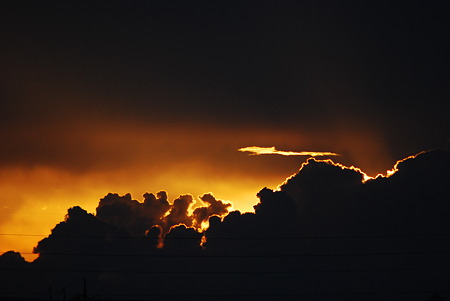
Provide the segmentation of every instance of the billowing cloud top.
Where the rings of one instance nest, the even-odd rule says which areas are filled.
[[[339,156],[339,154],[331,152],[326,152],[304,151],[300,152],[288,151],[282,151],[278,150],[274,147],[267,147],[249,146],[251,147],[247,147],[239,148],[238,151],[245,152],[249,152],[253,155],[274,154],[288,156],[313,156],[311,157],[320,156]]]
[[[133,299],[138,297],[159,300],[191,300],[201,298],[220,300],[229,299],[247,300],[250,296],[257,300],[292,299],[309,300],[326,294],[328,300],[360,300],[362,295],[371,300],[394,300],[401,294],[414,301],[422,301],[434,291],[445,291],[450,280],[449,268],[450,190],[450,154],[444,151],[428,151],[398,162],[392,175],[365,180],[361,171],[326,160],[309,159],[296,174],[290,177],[276,190],[264,188],[257,193],[260,202],[254,206],[255,213],[228,212],[232,204],[217,199],[210,193],[199,196],[203,206],[191,212],[190,208],[194,201],[192,195],[182,195],[170,203],[165,192],[144,194],[144,202],[134,201],[130,195],[109,194],[100,200],[96,216],[78,207],[70,208],[64,221],[55,226],[50,235],[39,242],[34,251],[40,256],[32,263],[25,262],[20,254],[12,251],[4,253],[0,258],[0,290],[4,296],[17,296],[24,292],[36,295],[45,292],[51,283],[53,292],[64,289],[73,298],[80,292],[82,276],[87,279],[89,294],[100,296],[104,299],[118,297]]]

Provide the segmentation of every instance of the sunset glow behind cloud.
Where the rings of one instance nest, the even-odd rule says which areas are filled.
[[[264,147],[252,146],[250,147],[245,147],[238,149],[239,151],[244,152],[250,152],[252,156],[253,155],[274,154],[286,156],[310,156],[314,157],[319,156],[339,156],[341,155],[335,153],[329,152],[320,152],[304,151],[300,152],[288,151],[282,151],[278,150],[274,147]]]
[[[92,230],[109,226],[101,253],[88,241],[81,261],[90,270],[102,270],[100,279],[116,283],[113,275],[104,275],[103,267],[114,266],[119,271],[142,266],[139,280],[128,274],[115,288],[137,293],[135,283],[145,282],[145,294],[156,288],[174,293],[197,285],[201,293],[233,292],[233,285],[251,294],[290,293],[286,286],[271,287],[270,282],[261,282],[261,275],[293,283],[291,294],[303,285],[306,293],[318,286],[336,283],[325,277],[302,273],[312,267],[308,258],[296,267],[289,262],[242,261],[221,257],[207,267],[215,270],[217,260],[224,269],[245,269],[246,274],[264,262],[254,278],[231,273],[201,278],[187,275],[160,277],[159,273],[179,259],[103,256],[111,250],[136,254],[135,244],[147,244],[158,226],[175,237],[185,235],[200,241],[202,231],[209,230],[203,249],[196,250],[228,255],[242,248],[251,256],[263,249],[265,255],[279,250],[286,260],[309,250],[310,242],[266,240],[260,238],[287,234],[286,229],[298,229],[292,235],[333,236],[350,232],[356,235],[401,234],[399,225],[413,234],[421,234],[424,227],[449,230],[448,177],[450,166],[446,142],[450,134],[448,74],[450,45],[444,38],[450,29],[445,4],[417,1],[407,5],[386,1],[325,3],[321,1],[174,1],[86,3],[5,2],[0,11],[0,64],[3,70],[0,85],[0,252],[17,251],[29,262],[39,256],[32,251],[46,236],[55,236],[41,244],[39,262],[28,265],[46,269],[50,253],[76,253],[84,236],[93,234]],[[162,250],[145,249],[152,255],[176,250],[191,251],[190,239],[174,240]],[[338,283],[330,291],[341,291],[343,284],[363,289],[360,273],[351,280],[333,272]],[[51,282],[35,270],[28,291],[46,291]],[[255,253],[242,238],[233,241],[214,238],[243,236],[247,228]],[[129,230],[133,243],[112,242],[109,235],[123,236]],[[60,282],[53,292],[72,282],[72,293],[79,280],[66,280],[51,272]],[[61,241],[52,231],[58,224],[68,236],[77,239]],[[13,281],[4,277],[0,289],[0,301]],[[183,271],[203,271],[186,259]],[[369,267],[390,267],[380,256],[380,262],[370,261]],[[22,276],[16,281],[18,292],[27,292]],[[84,274],[94,295],[94,276]],[[8,252],[5,261],[21,259],[20,255]],[[338,253],[341,243],[329,242]],[[281,268],[263,274],[268,266]],[[394,281],[389,282],[400,291],[404,288]],[[217,282],[216,292],[207,281]],[[323,268],[334,268],[326,259]],[[291,274],[291,266],[303,274]],[[381,278],[366,282],[378,285]],[[347,262],[341,261],[335,267],[344,267]],[[217,301],[216,295],[202,296]],[[175,228],[181,222],[189,228]],[[80,270],[76,265],[64,268]],[[427,242],[413,244],[427,247]]]

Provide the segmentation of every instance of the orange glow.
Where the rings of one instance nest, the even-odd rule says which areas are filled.
[[[137,173],[119,167],[115,172],[103,171],[96,171],[78,175],[62,170],[44,167],[28,168],[12,168],[0,170],[0,195],[1,199],[0,216],[0,233],[7,234],[22,234],[22,235],[0,236],[0,253],[12,250],[22,253],[27,261],[33,261],[37,255],[30,254],[37,242],[49,235],[51,229],[64,219],[68,208],[79,205],[90,213],[94,213],[100,199],[110,192],[115,192],[121,194],[131,193],[134,199],[141,200],[142,193],[163,190],[168,192],[170,202],[180,195],[190,192],[195,195],[201,195],[209,191],[214,191],[216,196],[221,199],[233,201],[234,205],[244,211],[253,211],[253,205],[257,203],[256,193],[261,187],[261,180],[250,178],[240,179],[234,174],[227,176],[219,174],[205,178],[204,174],[213,174],[213,170],[196,162],[162,170],[155,178],[153,170]],[[38,236],[23,236],[23,234],[37,234]]]
[[[318,162],[323,162],[332,165],[336,166],[342,169],[348,169],[353,170],[363,175],[362,183],[364,183],[370,180],[375,179],[379,177],[384,177],[386,178],[391,176],[397,172],[398,170],[398,165],[402,162],[406,160],[414,158],[424,152],[422,152],[415,155],[413,155],[397,161],[394,166],[393,169],[389,170],[386,171],[386,174],[382,174],[380,173],[373,177],[368,175],[363,171],[359,168],[354,166],[346,166],[342,164],[335,162],[330,159],[321,159],[323,160],[316,159],[312,159]],[[289,179],[290,179],[296,175],[297,174],[294,174],[290,176],[286,178],[286,179],[282,184],[278,185],[277,190],[280,190],[281,186],[287,183]],[[308,164],[308,162],[303,162],[300,168],[300,171],[304,166]]]
[[[266,145],[270,143],[296,149],[299,145],[285,144],[289,140],[312,148],[317,141],[325,139],[313,133],[287,129],[283,131],[248,127],[237,131],[190,124],[182,129],[177,125],[155,126],[128,119],[127,123],[111,122],[107,117],[97,116],[93,119],[87,118],[84,123],[73,123],[60,120],[37,126],[12,129],[1,134],[6,145],[21,145],[9,154],[8,163],[0,166],[0,233],[13,234],[40,234],[44,236],[0,236],[0,252],[11,250],[30,253],[37,242],[49,234],[51,229],[62,220],[70,207],[79,206],[91,213],[95,213],[99,200],[110,192],[122,195],[130,192],[134,199],[141,200],[142,193],[166,190],[170,202],[182,194],[201,195],[210,191],[219,199],[231,202],[234,209],[243,212],[254,212],[253,206],[258,203],[257,192],[264,187],[276,187],[289,175],[295,172],[300,163],[297,156],[338,155],[330,152],[293,152],[277,151],[275,147],[265,148],[267,154],[272,153],[286,156],[283,165],[273,157],[266,157],[262,160],[252,160],[235,150],[256,150],[252,148],[238,148],[243,145]],[[365,162],[373,162],[380,152],[373,144],[376,138],[359,143],[371,148],[354,151],[367,156]],[[336,145],[338,152],[347,154],[339,158],[352,160],[356,157],[336,142],[330,140],[331,145]],[[39,146],[35,153],[21,153],[30,146]],[[362,136],[347,142],[354,147]],[[31,261],[35,255],[23,255]],[[354,160],[365,169],[364,162]],[[203,206],[198,200],[195,206]],[[373,148],[373,154],[368,152]]]
[[[373,179],[373,177],[369,176],[359,168],[354,166],[349,166],[349,167],[342,164],[338,163],[335,162],[330,159],[324,159],[320,160],[315,158],[311,160],[313,160],[317,162],[323,162],[332,165],[336,166],[344,170],[345,169],[350,169],[362,174],[363,178],[362,182],[364,183],[368,180]],[[286,178],[286,180],[277,187],[277,190],[280,190],[281,186],[287,183],[289,179],[290,179],[296,175],[297,174],[294,174]],[[305,162],[301,164],[300,171],[304,166],[308,164],[308,162]]]
[[[416,157],[425,152],[420,152],[420,153],[413,155],[407,157],[403,159],[397,161],[392,169],[386,171],[386,174],[382,174],[380,173],[373,177],[368,175],[363,171],[359,168],[354,166],[346,166],[342,164],[338,163],[335,162],[330,159],[321,159],[323,160],[316,159],[312,159],[318,162],[324,162],[341,168],[342,169],[350,169],[362,174],[363,178],[362,182],[364,183],[370,180],[380,177],[388,178],[395,174],[398,170],[398,165],[403,162],[410,159],[416,158]],[[295,174],[286,179],[282,184],[277,187],[279,187],[286,183],[291,177],[295,176]],[[306,162],[305,162],[301,164],[300,170],[308,163]]]
[[[398,170],[398,166],[400,163],[410,159],[412,159],[425,152],[420,152],[420,153],[413,155],[407,157],[403,159],[397,161],[392,169],[387,171],[386,176],[387,177],[389,177],[396,173]]]
[[[204,234],[201,238],[200,246],[203,248],[205,248],[205,245],[207,241],[207,239],[205,235]]]
[[[115,173],[107,172],[100,172],[86,173],[81,176],[55,169],[42,167],[24,169],[14,168],[0,170],[0,190],[3,201],[0,210],[0,234],[17,234],[15,235],[0,235],[0,253],[12,250],[22,253],[26,260],[31,261],[35,259],[37,255],[29,254],[38,241],[49,235],[51,229],[58,223],[63,220],[68,208],[78,204],[89,212],[94,213],[99,200],[109,192],[117,192],[122,195],[129,192],[134,196],[139,196],[146,192],[158,191],[164,189],[170,192],[175,191],[168,199],[173,201],[177,196],[191,190],[197,195],[201,195],[207,191],[214,191],[218,199],[226,200],[234,205],[228,211],[237,210],[244,212],[253,212],[253,206],[259,202],[255,194],[263,187],[262,182],[268,187],[276,187],[283,179],[287,181],[290,177],[271,178],[251,178],[242,174],[232,174],[227,177],[205,178],[202,174],[213,174],[213,170],[198,162],[191,163],[184,168],[171,170],[163,172],[149,184],[147,179],[152,179],[150,174],[147,178],[141,174],[135,176],[127,170],[118,169]],[[325,162],[339,167],[343,169],[352,169],[362,174],[364,182],[376,178],[369,176],[359,168],[354,166],[347,167],[330,159],[319,160],[313,159],[318,162]],[[391,177],[397,170],[399,163],[418,156],[414,155],[398,161],[391,170],[386,171],[386,175],[380,174],[376,177]],[[205,205],[198,196],[189,212],[191,215],[194,208]],[[208,222],[202,222],[198,230],[203,232],[208,226]],[[179,182],[170,181],[179,169],[184,172],[177,174]],[[304,162],[301,166],[302,169],[308,162]],[[199,187],[208,187],[201,191]]]
[[[208,187],[207,191],[214,191],[217,197],[233,204],[231,211],[236,209],[245,212],[253,212],[253,206],[259,202],[255,195],[263,186],[276,187],[285,177],[271,179],[266,178],[265,183],[260,178],[252,179],[243,175],[233,174],[226,178],[206,179],[199,174],[206,172],[210,173],[209,168],[200,164],[190,164],[189,168],[183,169],[185,174],[179,174],[177,179],[182,179],[177,187],[171,179],[174,173],[170,170],[161,174],[149,185],[146,177],[134,177],[126,170],[119,170],[114,173],[99,172],[86,174],[79,176],[64,171],[41,167],[29,169],[11,169],[0,171],[0,185],[3,201],[1,211],[0,233],[7,234],[22,234],[20,235],[0,235],[0,249],[2,253],[10,250],[14,250],[22,253],[26,260],[31,261],[35,259],[37,255],[29,254],[37,242],[49,234],[51,229],[58,223],[63,220],[68,208],[78,204],[89,212],[94,213],[99,200],[109,192],[116,192],[123,194],[130,192],[135,198],[147,191],[151,192],[164,189],[170,192],[176,191],[168,197],[173,201],[177,196],[190,190],[200,195],[206,192],[199,187]],[[375,178],[369,176],[359,168],[352,166],[348,167],[329,159],[321,160],[314,160],[357,171],[363,175],[363,182]],[[397,162],[392,170],[387,171],[387,178],[396,172],[399,163],[415,156],[411,156]],[[193,208],[204,205],[197,197]],[[208,222],[203,222],[199,230],[204,231],[208,226]],[[27,187],[23,191],[20,187]],[[30,234],[39,236],[28,236]]]
[[[252,147],[247,147],[239,148],[238,150],[242,152],[249,152],[253,155],[274,154],[286,156],[313,156],[311,157],[320,156],[338,156],[340,155],[335,153],[329,152],[318,152],[304,151],[300,152],[286,151],[280,151],[275,149],[277,148],[273,147],[264,147],[250,146]]]
[[[209,221],[204,221],[206,222],[202,222],[200,228],[196,230],[200,231],[198,232],[203,232],[207,230],[209,227]]]
[[[375,179],[379,177],[388,178],[395,174],[398,170],[398,166],[400,163],[410,159],[412,159],[425,152],[420,152],[420,153],[406,157],[406,158],[399,160],[395,163],[393,168],[389,170],[386,171],[386,174],[379,173],[374,177],[372,177],[368,176],[367,180],[364,181],[364,182],[371,179]]]

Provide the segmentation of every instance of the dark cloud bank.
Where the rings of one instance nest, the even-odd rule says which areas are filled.
[[[0,256],[1,297],[16,296],[49,298],[50,293],[54,300],[83,296],[83,279],[86,280],[86,296],[99,299],[194,300],[426,300],[437,292],[447,300],[450,296],[450,156],[448,152],[435,150],[422,153],[399,162],[396,173],[389,177],[381,177],[363,182],[363,175],[355,170],[335,165],[330,162],[311,159],[294,175],[286,180],[277,191],[265,188],[258,192],[259,203],[254,206],[255,213],[228,212],[231,205],[217,199],[210,193],[200,197],[204,204],[189,214],[188,208],[195,202],[191,195],[182,195],[170,204],[164,191],[155,194],[145,193],[143,202],[136,201],[129,195],[109,194],[100,200],[95,216],[78,207],[70,208],[64,221],[55,226],[50,235],[39,242],[35,249],[39,256],[33,263],[25,262],[19,253],[11,251]],[[209,227],[202,233],[194,229],[209,220]],[[435,296],[433,300],[444,300]]]

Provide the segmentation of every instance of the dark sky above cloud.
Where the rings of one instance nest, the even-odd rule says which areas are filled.
[[[31,119],[70,119],[81,122],[90,117],[96,119],[101,117],[127,123],[133,120],[142,120],[151,124],[198,123],[232,128],[256,125],[271,127],[326,131],[332,126],[353,126],[372,127],[393,139],[398,132],[392,125],[398,123],[416,133],[424,126],[433,130],[431,135],[442,140],[446,133],[443,109],[448,92],[445,85],[448,78],[445,35],[449,21],[444,17],[442,4],[410,3],[326,3],[269,2],[219,3],[174,1],[169,3],[152,1],[147,3],[5,5],[2,14],[4,45],[2,59],[5,70],[3,84],[6,102],[6,120],[15,121],[20,117]],[[423,146],[418,142],[409,142],[411,148]]]
[[[353,129],[366,133],[380,144],[389,157],[380,169],[390,165],[405,154],[443,145],[448,133],[446,101],[448,97],[447,43],[443,37],[449,28],[441,6],[422,3],[393,3],[359,4],[246,2],[241,4],[175,1],[170,3],[156,2],[125,4],[76,4],[5,5],[2,14],[3,55],[2,108],[5,139],[12,145],[3,157],[5,161],[20,162],[30,156],[17,151],[17,144],[36,156],[31,165],[46,159],[59,166],[58,154],[63,153],[72,168],[83,163],[90,165],[98,155],[94,145],[88,146],[92,128],[103,128],[97,135],[104,136],[110,126],[122,127],[135,123],[163,134],[167,126],[189,128],[194,126],[229,130],[255,128],[263,132],[272,129],[279,131],[310,132],[320,139],[310,139],[312,145],[322,144],[326,148],[352,152],[344,136]],[[70,154],[71,142],[84,145],[81,159]],[[285,146],[300,148],[304,142],[285,141]],[[48,148],[30,138],[49,141]],[[63,144],[53,145],[50,136]],[[72,139],[65,139],[67,131]]]
[[[316,1],[309,3],[294,1],[194,1],[146,1],[132,2],[62,3],[58,2],[2,4],[0,11],[0,65],[0,137],[2,144],[0,151],[0,232],[28,233],[30,228],[45,234],[65,213],[66,208],[79,205],[94,214],[99,199],[109,192],[138,197],[149,191],[167,191],[169,201],[190,193],[196,204],[201,206],[199,197],[211,191],[218,200],[232,201],[235,209],[250,212],[257,201],[255,193],[265,186],[273,188],[296,171],[306,158],[247,156],[236,149],[254,145],[296,152],[316,150],[341,154],[336,160],[347,165],[355,165],[371,175],[385,172],[399,159],[423,150],[444,147],[450,132],[447,103],[449,98],[449,59],[447,4],[443,3],[378,1],[374,3]],[[0,237],[0,245],[28,252],[36,241]]]

